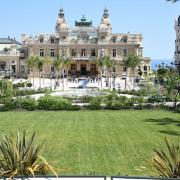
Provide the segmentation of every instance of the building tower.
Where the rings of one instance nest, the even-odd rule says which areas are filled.
[[[98,43],[99,45],[102,44],[107,46],[108,42],[110,41],[112,29],[111,22],[110,22],[108,9],[105,6],[102,17],[100,24],[98,28]],[[98,51],[99,56],[103,56],[107,55],[108,51],[108,49],[103,47],[100,47],[99,52]]]
[[[175,29],[176,33],[175,48],[175,64],[178,72],[180,75],[180,15],[176,21],[175,19]]]
[[[99,28],[100,31],[105,31],[109,33],[111,33],[112,28],[111,23],[109,17],[109,13],[107,8],[105,6],[103,14]]]
[[[56,25],[56,29],[55,27],[56,31],[56,33],[58,33],[62,30],[68,29],[68,25],[65,19],[64,12],[63,8],[61,7],[59,11],[58,17]]]

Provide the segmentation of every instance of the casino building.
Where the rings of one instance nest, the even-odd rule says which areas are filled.
[[[43,58],[48,58],[52,60],[51,63],[58,57],[68,58],[71,62],[68,69],[68,76],[95,76],[99,73],[99,69],[97,64],[95,60],[108,56],[117,63],[114,69],[116,76],[123,77],[126,73],[126,68],[123,64],[122,60],[130,55],[135,55],[139,56],[142,60],[140,64],[137,68],[136,72],[141,71],[145,75],[149,75],[151,68],[151,62],[149,58],[143,58],[143,46],[142,41],[143,39],[142,34],[118,33],[112,33],[112,26],[109,17],[109,13],[107,8],[104,9],[101,21],[98,27],[93,27],[93,22],[86,19],[84,15],[82,17],[79,21],[75,21],[74,27],[70,27],[65,18],[64,11],[62,7],[59,11],[57,22],[55,28],[55,33],[52,34],[40,33],[36,36],[33,37],[27,34],[22,34],[22,45],[25,50],[25,62],[27,62],[29,58],[33,56],[37,56]],[[45,64],[43,72],[45,77],[49,77],[50,74],[55,73],[55,68],[52,63],[51,64]],[[38,76],[38,72],[36,69],[34,74]],[[104,67],[103,73],[105,74],[106,68]],[[28,68],[26,73],[29,73]],[[130,75],[130,69],[128,73]]]

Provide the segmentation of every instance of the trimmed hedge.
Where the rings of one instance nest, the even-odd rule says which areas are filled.
[[[95,97],[91,98],[91,99],[88,106],[86,107],[89,109],[94,110],[98,110],[102,109],[101,102],[101,98],[97,97]]]
[[[38,100],[38,104],[37,108],[40,110],[45,110],[49,111],[54,110],[69,110],[73,107],[72,106],[71,102],[70,102],[67,100],[60,97],[55,97],[48,95],[46,95],[42,97]]]
[[[35,100],[30,98],[22,98],[20,102],[20,108],[25,109],[29,111],[33,111],[36,110],[37,106],[37,104]]]

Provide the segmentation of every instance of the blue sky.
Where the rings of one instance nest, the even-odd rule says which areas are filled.
[[[80,19],[84,13],[86,18],[93,21],[93,25],[97,26],[100,22],[103,10],[106,4],[110,13],[110,18],[114,33],[142,33],[144,38],[144,55],[152,58],[153,59],[169,59],[173,57],[175,36],[174,25],[175,18],[180,15],[180,3],[174,3],[166,2],[166,0],[7,0],[0,3],[0,37],[15,36],[19,41],[21,38],[21,33],[28,33],[34,35],[38,32],[43,32],[50,33],[54,32],[58,12],[61,5],[64,7],[66,18],[70,26],[74,26],[74,21]]]

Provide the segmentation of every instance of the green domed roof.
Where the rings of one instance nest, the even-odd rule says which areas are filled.
[[[87,20],[84,15],[83,15],[80,21],[75,21],[75,26],[86,27],[91,27],[92,25],[92,21],[87,21]]]

